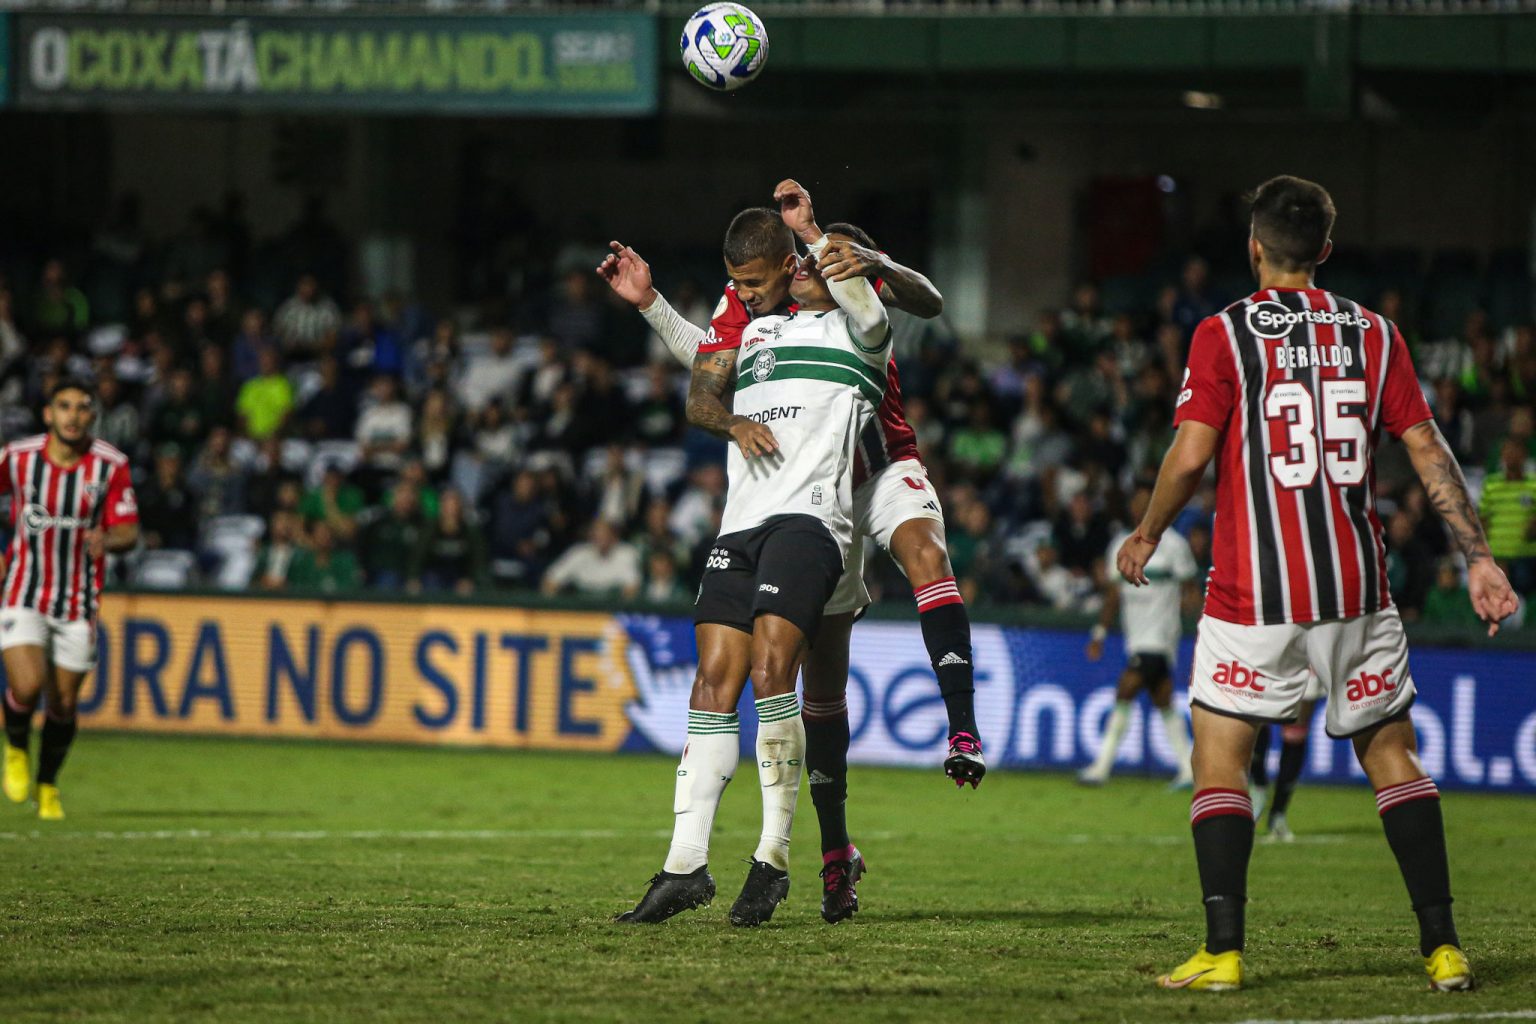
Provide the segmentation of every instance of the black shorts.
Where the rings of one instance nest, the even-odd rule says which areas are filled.
[[[1139,673],[1142,687],[1149,690],[1153,689],[1166,680],[1171,680],[1171,669],[1168,658],[1164,654],[1150,653],[1137,653],[1130,656],[1127,663],[1127,669]]]
[[[712,548],[696,601],[695,624],[723,624],[750,633],[758,614],[778,615],[800,628],[809,643],[815,639],[825,607],[843,571],[844,557],[826,526],[816,517],[800,514],[774,516],[756,528],[718,537]]]

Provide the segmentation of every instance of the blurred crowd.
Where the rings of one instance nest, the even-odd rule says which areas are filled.
[[[133,457],[145,546],[119,569],[129,582],[150,586],[474,594],[487,591],[573,593],[660,605],[688,601],[718,527],[725,491],[722,444],[685,424],[686,375],[633,311],[615,301],[585,262],[555,277],[513,317],[428,309],[406,296],[344,297],[325,274],[296,272],[275,301],[254,299],[217,249],[198,260],[165,261],[116,279],[110,296],[75,282],[89,270],[49,258],[0,275],[0,430],[10,439],[38,429],[39,398],[62,373],[94,379],[99,396],[98,434]],[[897,315],[897,349],[907,413],[944,503],[954,570],[970,603],[1092,613],[1101,599],[1107,549],[1125,522],[1129,493],[1154,472],[1172,436],[1171,413],[1193,327],[1246,289],[1192,256],[1135,296],[1084,282],[1026,332],[981,356],[933,324]],[[1528,315],[1497,319],[1473,308],[1454,331],[1430,330],[1410,292],[1388,287],[1359,297],[1399,323],[1410,343],[1437,421],[1467,469],[1495,550],[1525,595],[1536,589],[1536,338]],[[1459,563],[1403,456],[1387,447],[1379,460],[1378,506],[1388,534],[1390,583],[1406,618],[1454,625],[1470,621]],[[1178,523],[1200,560],[1209,559],[1212,493],[1208,484]],[[706,322],[716,286],[669,282],[668,293],[685,317]],[[905,584],[891,560],[873,554],[867,572],[876,598],[907,601]]]

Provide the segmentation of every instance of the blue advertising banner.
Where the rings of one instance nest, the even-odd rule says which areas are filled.
[[[491,747],[680,753],[685,740],[688,697],[697,664],[692,625],[687,618],[477,606],[108,593],[102,602],[98,667],[81,696],[80,711],[87,727],[138,731],[293,737]],[[977,624],[973,636],[978,716],[991,765],[1002,768],[1068,770],[1087,764],[1099,748],[1122,660],[1118,637],[1112,638],[1101,662],[1087,662],[1082,632]],[[1445,788],[1536,792],[1536,688],[1530,687],[1530,653],[1419,647],[1410,656],[1419,698],[1414,710],[1425,766]],[[853,632],[848,700],[854,763],[934,767],[945,753],[946,720],[920,631],[915,622],[862,622]],[[1139,703],[1118,753],[1118,770],[1172,775],[1174,759],[1153,713]],[[1344,782],[1363,778],[1347,742],[1327,739],[1319,707],[1305,779]],[[753,750],[756,723],[749,692],[741,701],[743,753]],[[1180,662],[1187,667],[1192,643],[1186,639]]]
[[[1112,637],[1100,662],[1087,662],[1082,632],[976,625],[974,631],[978,718],[991,765],[1013,768],[1074,769],[1087,764],[1098,751],[1124,658],[1119,637]],[[1536,689],[1530,685],[1533,658],[1530,653],[1413,648],[1410,663],[1419,696],[1413,711],[1426,769],[1446,788],[1536,791]],[[876,622],[857,625],[853,634],[849,695],[853,763],[935,765],[942,759],[946,740],[944,713],[917,624]],[[639,697],[628,713],[635,732],[624,748],[681,752],[688,690],[694,668],[691,624],[683,620],[627,619],[632,680]],[[1172,775],[1175,760],[1147,703],[1139,701],[1117,756],[1116,770]],[[1322,704],[1316,710],[1304,779],[1343,782],[1365,779],[1348,742],[1326,737]],[[742,701],[743,751],[751,751],[755,730],[750,701]],[[1186,637],[1180,656],[1181,673],[1190,665],[1193,642]],[[1187,709],[1187,690],[1180,684],[1174,701]]]

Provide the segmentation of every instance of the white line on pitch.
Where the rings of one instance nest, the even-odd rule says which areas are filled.
[[[38,829],[25,832],[10,831],[0,832],[0,842],[39,839],[65,839],[106,841],[185,840],[298,841],[333,840],[494,840],[545,839],[645,839],[670,837],[671,829],[625,830],[601,829],[579,830],[504,829],[426,830],[216,830],[194,829],[110,831],[55,831]],[[895,833],[868,832],[861,834],[873,840],[888,840],[896,837]],[[716,831],[717,836],[748,835],[747,831]]]
[[[1279,1019],[1257,1019],[1241,1021],[1236,1024],[1440,1024],[1440,1022],[1496,1020],[1536,1020],[1536,1010],[1516,1010],[1475,1013],[1459,1013],[1412,1015],[1384,1015],[1364,1018],[1309,1020]]]

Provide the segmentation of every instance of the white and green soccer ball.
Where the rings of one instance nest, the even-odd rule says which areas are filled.
[[[761,19],[745,5],[732,2],[715,2],[702,7],[689,18],[683,31],[680,48],[684,66],[696,81],[713,90],[730,91],[748,83],[761,72],[768,56],[768,36]]]

